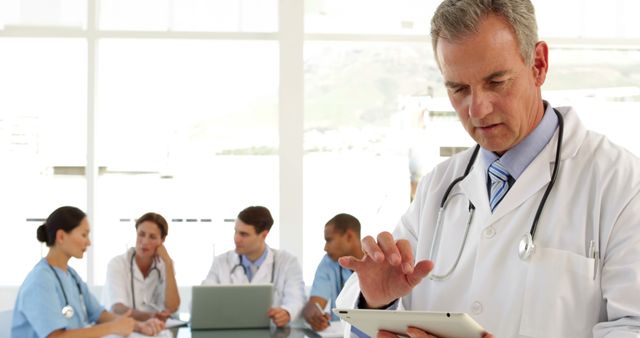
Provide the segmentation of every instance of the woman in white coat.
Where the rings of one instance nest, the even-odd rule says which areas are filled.
[[[269,315],[276,326],[281,327],[296,319],[304,304],[304,285],[301,266],[296,257],[286,251],[273,249],[266,245],[265,240],[272,225],[273,220],[267,208],[259,206],[252,206],[241,211],[236,219],[234,240],[236,249],[222,254],[215,257],[207,277],[203,282],[203,285],[221,284],[261,284],[270,283],[274,284],[274,295],[272,307],[269,311]]]
[[[165,240],[168,233],[168,224],[165,218],[160,214],[149,212],[137,219],[135,224],[136,232],[136,246],[127,250],[124,254],[114,257],[108,265],[104,296],[106,304],[116,313],[122,313],[132,310],[133,317],[139,320],[144,320],[154,317],[164,321],[179,308],[180,302],[174,269],[173,262],[164,245]]]
[[[447,0],[438,8],[432,23],[434,47],[453,105],[466,129],[482,148],[476,160],[472,160],[475,148],[456,155],[438,166],[421,181],[415,201],[401,220],[393,235],[384,232],[375,239],[368,237],[363,240],[366,259],[342,258],[341,264],[357,271],[361,290],[360,307],[381,308],[401,297],[400,307],[413,310],[465,312],[498,337],[638,337],[640,325],[640,161],[628,152],[582,126],[576,113],[570,108],[552,109],[550,104],[542,101],[540,87],[544,81],[548,65],[546,43],[536,41],[535,31],[527,37],[534,43],[522,40],[522,22],[513,24],[524,17],[534,21],[532,4],[528,0],[493,1],[498,8],[486,8],[483,1]],[[521,167],[502,200],[492,211],[488,189],[490,160],[508,161],[515,156],[519,159],[530,157]],[[451,33],[442,21],[463,16],[470,31]],[[357,304],[358,286],[354,291],[340,299],[351,306]],[[412,337],[428,337],[426,332],[411,330]],[[450,187],[450,192],[440,217],[440,205]],[[439,219],[442,223],[438,234],[437,226]],[[522,52],[529,46],[531,54]]]

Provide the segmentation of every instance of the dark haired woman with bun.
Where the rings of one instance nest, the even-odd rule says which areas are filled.
[[[111,334],[126,336],[134,331],[153,336],[164,328],[164,324],[155,319],[144,322],[137,322],[127,314],[119,316],[105,310],[91,293],[76,271],[67,264],[71,257],[81,259],[90,244],[89,234],[90,230],[89,223],[85,213],[76,207],[65,206],[55,210],[37,230],[37,239],[46,244],[49,249],[47,256],[39,261],[28,275],[20,288],[15,305],[12,326],[12,338],[75,337],[100,337]]]

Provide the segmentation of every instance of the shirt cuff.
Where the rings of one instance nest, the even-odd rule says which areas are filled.
[[[377,309],[381,310],[394,310],[398,309],[399,299],[395,299],[395,300],[388,304],[380,308]],[[365,301],[363,296],[361,292],[360,291],[356,304],[356,309],[367,309],[365,306]]]

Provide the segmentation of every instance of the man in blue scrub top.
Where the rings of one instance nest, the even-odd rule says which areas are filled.
[[[328,302],[331,308],[335,308],[335,300],[353,271],[342,267],[337,262],[338,257],[347,256],[362,257],[363,253],[360,238],[360,222],[354,216],[342,213],[337,215],[326,223],[324,233],[326,243],[324,249],[327,253],[323,258],[317,268],[309,300],[303,310],[303,316],[315,331],[321,331],[327,328],[330,320],[338,320],[339,318],[324,311]]]

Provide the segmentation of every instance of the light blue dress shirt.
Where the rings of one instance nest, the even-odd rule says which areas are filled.
[[[28,275],[19,290],[14,309],[12,324],[12,338],[44,338],[54,331],[61,329],[75,329],[82,328],[97,321],[104,308],[90,292],[87,286],[73,268],[68,267],[66,272],[61,269],[53,267],[60,280],[59,283],[45,258],[39,261]],[[66,304],[61,287],[62,284],[69,303],[73,307],[74,315],[68,319],[63,316],[62,309]],[[78,286],[82,292],[81,297]]]
[[[316,296],[326,299],[330,304],[330,308],[332,309],[336,307],[336,299],[344,284],[351,275],[353,271],[341,267],[337,262],[333,260],[327,255],[325,255],[319,264],[317,268],[312,287],[310,292],[310,296]],[[331,320],[336,321],[340,319],[335,314],[331,313]]]
[[[482,164],[486,173],[489,167],[497,158],[513,178],[516,181],[524,171],[550,141],[553,136],[558,125],[558,119],[552,107],[548,102],[544,101],[545,108],[545,112],[542,119],[538,125],[534,128],[530,134],[514,147],[506,152],[500,157],[491,151],[481,148],[480,153],[482,160]]]
[[[244,270],[246,273],[248,280],[251,281],[253,277],[254,271],[254,270],[257,271],[265,260],[266,260],[268,253],[269,249],[266,245],[263,253],[255,262],[251,262],[245,255],[241,255],[241,263],[244,267]]]

